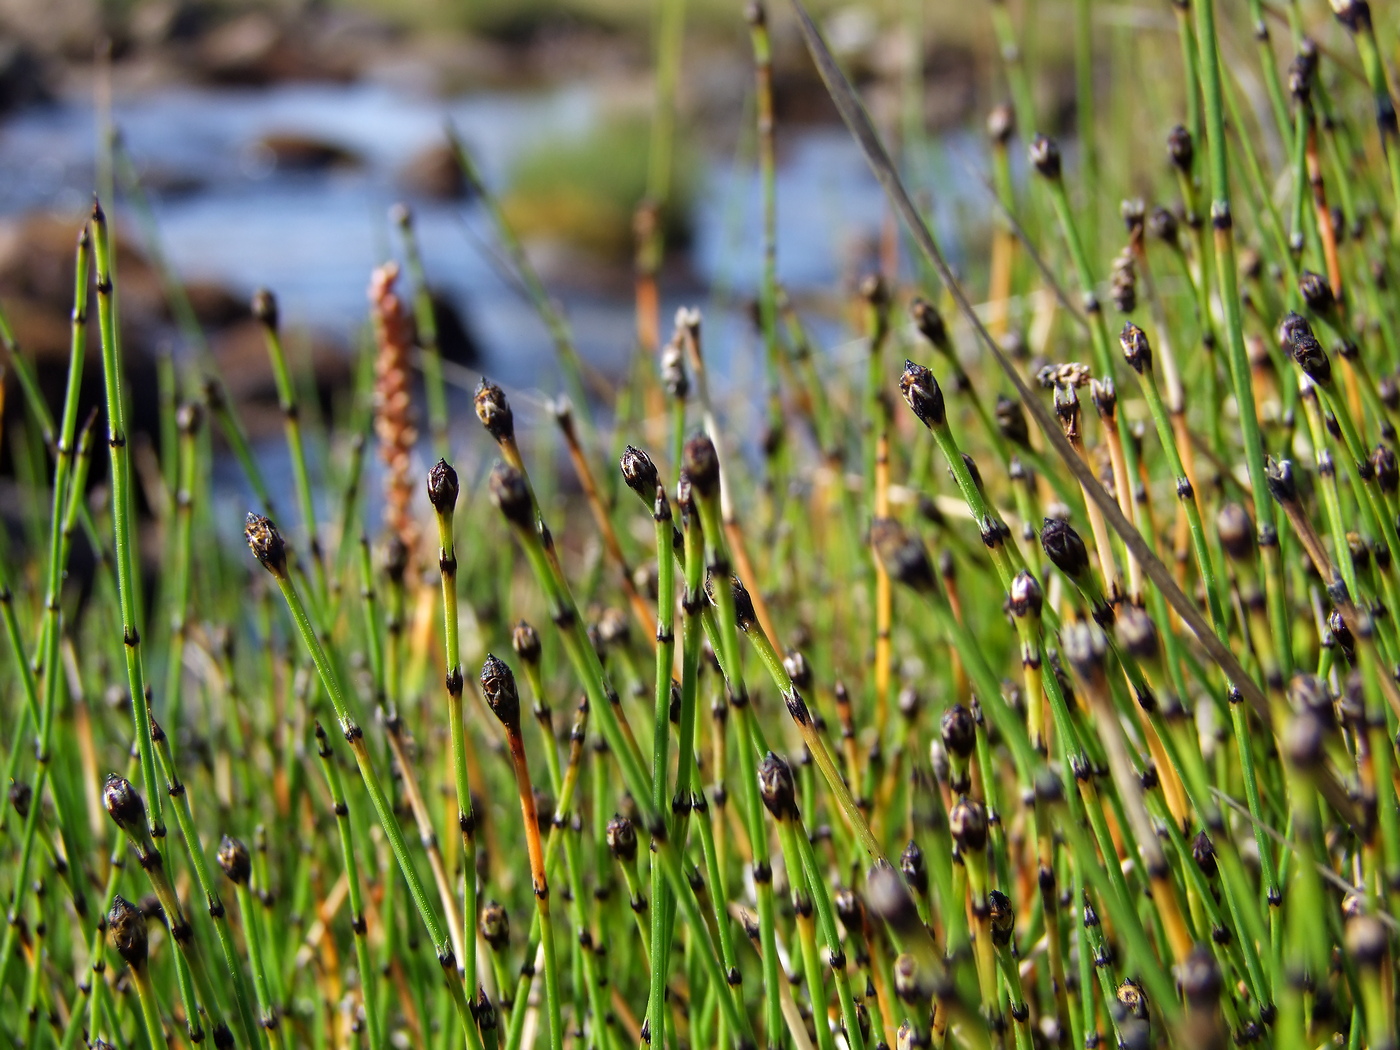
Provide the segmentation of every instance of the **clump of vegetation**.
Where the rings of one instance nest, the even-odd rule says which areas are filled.
[[[872,274],[851,297],[867,378],[852,382],[811,341],[776,277],[764,11],[751,7],[765,200],[759,318],[768,379],[759,407],[708,374],[700,313],[686,309],[607,414],[588,403],[573,340],[493,201],[508,256],[549,326],[569,390],[533,432],[501,387],[483,379],[472,402],[482,430],[453,429],[409,212],[397,210],[408,280],[387,266],[371,284],[378,343],[346,417],[302,419],[270,292],[255,299],[284,410],[293,492],[272,491],[216,378],[178,376],[156,457],[135,456],[125,425],[112,236],[99,206],[78,239],[69,394],[54,417],[6,333],[25,418],[12,417],[21,526],[0,557],[6,726],[0,1031],[11,1046],[614,1046],[967,1047],[1394,1047],[1400,873],[1397,382],[1400,352],[1392,323],[1400,160],[1383,52],[1365,3],[1337,0],[1326,52],[1307,37],[1296,5],[1286,72],[1265,41],[1252,57],[1271,99],[1260,120],[1283,147],[1277,170],[1234,112],[1245,70],[1223,66],[1214,0],[1180,7],[1182,123],[1170,130],[1154,202],[1125,201],[1120,234],[1097,226],[1094,204],[1118,192],[1104,127],[1084,119],[1077,162],[1040,133],[1020,65],[1007,66],[1032,169],[1026,185],[1010,179],[1011,113],[992,123],[997,213],[982,311],[975,311],[811,22],[800,28],[928,271],[928,280]],[[239,546],[215,496],[207,421],[220,429],[257,495]],[[93,309],[106,393],[102,416],[78,400]],[[384,505],[362,495],[370,432],[389,466]],[[436,466],[415,467],[416,360]],[[65,582],[82,543],[97,553],[89,594]],[[88,501],[88,478],[106,445],[107,500]],[[563,441],[572,478],[553,477],[546,429]],[[640,311],[655,310],[654,270],[638,273]],[[996,29],[1009,46],[1019,31],[998,4]],[[330,450],[314,482],[308,448]],[[137,482],[155,516],[135,516]]]
[[[509,222],[521,237],[554,240],[608,262],[629,262],[634,249],[633,213],[648,190],[650,127],[646,120],[613,116],[588,133],[540,144],[525,152],[511,168],[501,203]],[[695,158],[685,155],[674,166],[675,176],[661,217],[664,237],[674,248],[685,248],[692,235],[690,215],[699,186]]]

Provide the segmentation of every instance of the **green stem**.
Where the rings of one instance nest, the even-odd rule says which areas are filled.
[[[146,690],[139,629],[137,621],[135,588],[140,585],[136,573],[130,467],[124,411],[120,343],[115,321],[115,292],[112,273],[112,253],[106,218],[99,203],[94,203],[91,223],[95,253],[99,317],[108,423],[116,562],[127,678],[133,713],[134,731],[140,755],[144,796],[149,800],[148,811],[150,833],[157,838],[165,836],[153,751],[149,699]]]

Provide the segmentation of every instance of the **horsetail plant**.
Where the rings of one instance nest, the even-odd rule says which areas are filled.
[[[22,1046],[440,1047],[504,1050],[985,1048],[1394,1047],[1400,875],[1400,638],[1392,611],[1400,605],[1400,358],[1393,321],[1396,142],[1389,66],[1394,17],[1357,0],[1313,5],[1174,3],[1176,51],[1074,6],[1074,73],[1113,76],[1071,140],[1048,93],[1058,53],[1048,11],[994,3],[998,104],[990,118],[991,221],[926,224],[951,212],[923,171],[922,56],[902,66],[898,168],[801,1],[794,24],[918,257],[906,261],[889,225],[874,275],[819,297],[775,251],[784,195],[784,43],[777,9],[746,9],[758,155],[754,221],[735,228],[754,252],[756,388],[740,389],[742,340],[687,305],[659,347],[659,304],[675,296],[658,240],[680,72],[680,4],[662,14],[651,201],[638,208],[637,349],[611,397],[489,191],[485,211],[563,366],[520,397],[483,378],[471,406],[495,448],[462,429],[470,415],[445,386],[421,252],[408,210],[393,211],[411,290],[389,265],[371,283],[377,343],[354,367],[354,396],[328,416],[302,411],[285,351],[297,337],[266,293],[255,304],[288,452],[300,564],[274,524],[254,420],[211,373],[202,405],[189,400],[214,360],[175,275],[157,265],[184,343],[160,359],[149,447],[133,353],[144,328],[121,326],[114,225],[98,208],[79,225],[63,392],[25,347],[30,306],[0,324],[0,360],[20,395],[4,418],[7,522],[0,539],[0,714],[7,728],[0,801],[0,1042]],[[245,535],[262,573],[226,545],[224,459],[254,495]],[[99,312],[101,396],[84,386],[88,307]],[[358,498],[375,445],[387,470],[383,506]],[[647,516],[617,507],[607,448]],[[109,475],[91,463],[96,414],[106,405]],[[912,46],[929,14],[904,3],[898,26]],[[123,155],[127,197],[140,198],[139,166]],[[361,775],[343,780],[337,727]],[[1029,183],[1019,185],[1014,149],[1030,150]],[[824,346],[844,326],[856,357]],[[1104,223],[1117,190],[1123,227]]]

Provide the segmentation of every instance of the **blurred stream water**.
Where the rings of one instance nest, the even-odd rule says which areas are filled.
[[[285,323],[326,329],[351,345],[366,322],[365,292],[371,267],[395,253],[387,209],[403,197],[397,174],[412,155],[442,139],[443,122],[451,120],[471,147],[488,183],[499,190],[520,153],[551,137],[586,134],[603,116],[599,91],[585,82],[543,92],[481,93],[444,101],[365,81],[354,85],[290,83],[262,89],[169,88],[116,100],[113,119],[149,187],[163,250],[180,277],[215,280],[242,296],[263,284],[277,292]],[[705,310],[707,355],[718,394],[737,390],[751,404],[762,388],[761,351],[750,321],[732,305],[754,295],[761,267],[759,180],[751,166],[711,152],[706,158],[695,209],[688,287],[663,287],[663,337],[677,305],[699,305]],[[875,237],[886,214],[883,199],[856,147],[841,126],[805,126],[782,133],[778,182],[779,276],[796,300],[837,292],[848,273],[852,244]],[[545,328],[492,259],[492,231],[478,204],[411,199],[431,281],[455,302],[482,350],[481,369],[510,388],[527,392],[523,415],[562,389]],[[19,112],[0,127],[0,218],[38,209],[70,211],[78,222],[94,187],[96,120],[91,100],[73,98]],[[632,296],[563,289],[558,293],[585,359],[606,374],[618,373],[634,349]],[[984,164],[981,142],[970,133],[943,134],[924,167],[937,194],[936,221],[947,233],[991,217],[971,170]],[[359,165],[313,172],[279,171],[255,146],[263,135],[291,133],[336,144],[358,155]],[[825,347],[849,337],[838,320],[811,318],[814,337]],[[731,290],[723,303],[711,293]]]

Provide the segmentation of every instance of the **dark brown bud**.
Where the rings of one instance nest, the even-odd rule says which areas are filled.
[[[645,452],[629,444],[625,449],[619,460],[620,469],[625,483],[645,502],[649,504],[654,499],[659,480],[659,475],[655,464]]]
[[[493,899],[484,905],[479,922],[479,928],[483,938],[493,950],[500,951],[508,945],[510,936],[510,926],[507,910]]]
[[[512,633],[512,646],[517,655],[528,665],[534,665],[538,663],[541,655],[541,640],[536,630],[528,621],[520,620],[514,627]]]
[[[192,436],[198,433],[203,420],[203,409],[199,402],[183,402],[178,408],[176,414],[176,422],[178,433],[187,436]]]
[[[1120,207],[1120,216],[1130,237],[1140,236],[1145,223],[1146,207],[1144,202],[1140,197],[1121,200]]]
[[[1177,975],[1183,993],[1190,1008],[1194,1010],[1213,1010],[1219,1002],[1222,988],[1222,976],[1212,950],[1205,944],[1197,944],[1178,968]]]
[[[109,939],[112,946],[131,968],[139,969],[145,966],[148,953],[148,943],[146,917],[140,909],[117,893],[106,918]]]
[[[514,423],[512,410],[504,392],[500,387],[483,377],[480,381],[474,396],[474,406],[479,419],[493,439],[500,443],[514,441]]]
[[[1297,103],[1306,104],[1310,97],[1317,66],[1316,46],[1302,48],[1290,62],[1288,69],[1288,83],[1290,94]]]
[[[611,607],[604,608],[598,619],[597,628],[600,640],[605,647],[613,648],[627,645],[630,629],[630,625],[626,615],[619,608]]]
[[[1265,465],[1266,481],[1271,497],[1281,504],[1293,503],[1299,499],[1291,460],[1276,461],[1269,457]]]
[[[949,811],[949,830],[955,842],[963,853],[977,853],[986,848],[988,833],[987,814],[981,803],[965,795],[960,797]]]
[[[1384,925],[1374,915],[1362,914],[1349,919],[1346,924],[1344,939],[1346,951],[1359,968],[1369,970],[1379,969],[1388,954],[1388,937]]]
[[[1148,1000],[1141,986],[1131,979],[1126,979],[1117,987],[1116,996],[1118,1002],[1128,1014],[1139,1019],[1145,1019],[1148,1011]]]
[[[1141,608],[1131,603],[1123,603],[1118,611],[1115,623],[1115,630],[1118,643],[1126,654],[1135,660],[1146,662],[1155,661],[1158,655],[1159,640],[1155,626],[1150,616]]]
[[[1241,561],[1252,557],[1254,552],[1254,533],[1253,524],[1245,508],[1237,502],[1228,502],[1222,505],[1217,515],[1217,528],[1222,547],[1229,558],[1236,561]]]
[[[227,877],[236,885],[240,886],[246,884],[251,874],[251,860],[248,849],[241,841],[225,834],[221,840],[216,859]]]
[[[767,26],[767,17],[765,5],[759,0],[750,0],[745,6],[745,18],[750,27],[757,29]]]
[[[1004,395],[998,395],[994,412],[997,427],[1003,437],[1015,445],[1024,448],[1028,446],[1029,434],[1027,420],[1021,403]]]
[[[920,975],[918,962],[911,954],[904,952],[897,956],[892,969],[894,989],[897,997],[903,1002],[911,1004],[924,998],[920,985]],[[911,1024],[906,1020],[901,1029],[904,1049],[913,1050],[916,1038]],[[903,1050],[898,1045],[896,1050]]]
[[[1137,279],[1135,258],[1130,247],[1125,249],[1115,258],[1111,278],[1111,293],[1119,313],[1130,313],[1136,309]]]
[[[663,350],[659,367],[663,386],[672,399],[682,400],[689,395],[689,380],[685,369],[684,350],[678,341],[672,339]]]
[[[22,781],[13,781],[9,789],[8,796],[10,803],[19,817],[23,819],[27,817],[32,800],[33,790],[29,783]]]
[[[1027,616],[1039,617],[1043,607],[1043,590],[1038,580],[1028,571],[1022,569],[1013,580],[1008,598],[1008,609],[1012,616],[1018,619]]]
[[[1035,777],[1034,790],[1037,805],[1044,804],[1049,805],[1063,800],[1063,786],[1059,778],[1048,769],[1044,769]]]
[[[935,306],[921,297],[915,297],[909,307],[911,317],[922,336],[936,349],[946,353],[950,347],[949,339],[945,322],[941,314]]]
[[[900,858],[900,869],[903,874],[908,885],[917,893],[921,895],[926,894],[928,890],[928,874],[923,853],[919,846],[914,840],[910,839]]]
[[[511,465],[497,462],[489,478],[488,487],[491,501],[509,522],[519,527],[528,528],[533,525],[533,509],[529,489],[522,473]]]
[[[509,731],[519,728],[519,700],[514,676],[509,666],[488,652],[483,664],[479,679],[483,697],[495,715]]]
[[[800,650],[789,649],[784,658],[784,667],[795,688],[802,690],[810,689],[812,680],[812,674],[810,666],[804,654]]]
[[[1328,314],[1335,305],[1335,298],[1326,278],[1316,272],[1304,270],[1299,277],[1299,291],[1308,308],[1319,314]]]
[[[1009,944],[1014,932],[1016,919],[1015,912],[1010,899],[1003,891],[993,889],[988,893],[989,919],[993,941],[996,946],[1003,947]]]
[[[1365,897],[1360,893],[1354,891],[1346,893],[1343,897],[1341,907],[1341,915],[1346,922],[1365,914],[1366,906]]]
[[[1378,444],[1373,451],[1370,460],[1376,482],[1385,494],[1393,494],[1400,485],[1400,463],[1395,452],[1385,444]]]
[[[397,586],[402,584],[408,567],[409,555],[408,547],[397,533],[391,533],[385,541],[382,551],[382,563],[384,571],[389,580]]]
[[[1142,329],[1130,321],[1126,323],[1120,333],[1120,344],[1127,362],[1139,375],[1152,369],[1152,351],[1147,338]]]
[[[606,825],[606,839],[609,850],[614,858],[630,864],[635,858],[637,851],[637,839],[634,825],[630,819],[622,815],[615,815]]]
[[[933,569],[923,544],[917,536],[892,519],[880,518],[872,523],[870,536],[872,545],[890,577],[920,592],[931,590],[934,585]]]
[[[1147,224],[1147,231],[1150,236],[1170,246],[1177,246],[1179,237],[1179,225],[1176,216],[1169,210],[1158,205],[1151,211]]]
[[[1334,608],[1329,613],[1327,623],[1333,639],[1345,658],[1349,663],[1354,662],[1356,640],[1354,634],[1343,618],[1339,610]]]
[[[1042,134],[1036,134],[1029,147],[1029,159],[1036,171],[1042,176],[1048,179],[1059,179],[1061,175],[1061,159],[1059,147],[1056,141]]]
[[[682,456],[684,469],[696,494],[704,499],[717,493],[720,482],[719,457],[714,444],[709,435],[702,431],[691,438],[685,443]]]
[[[1101,419],[1110,420],[1115,417],[1117,406],[1116,386],[1111,378],[1091,379],[1089,385],[1090,394],[1097,413]]]
[[[454,510],[459,496],[459,482],[457,472],[443,458],[430,470],[427,480],[427,489],[430,502],[438,514],[446,515]]]
[[[940,721],[940,734],[944,745],[948,752],[965,760],[971,755],[976,745],[976,724],[969,710],[960,704],[954,704],[944,712]]]
[[[1287,695],[1294,709],[1300,711],[1308,711],[1317,716],[1324,727],[1334,721],[1333,696],[1326,682],[1316,675],[1300,673],[1294,675],[1288,684]],[[1354,706],[1359,712],[1365,705],[1359,701],[1353,706],[1350,701],[1351,691],[1347,689],[1344,693],[1348,708]]]
[[[992,108],[988,115],[986,125],[987,134],[993,143],[1003,147],[1009,140],[1014,130],[1014,111],[1008,103],[1002,103]]]
[[[866,901],[871,914],[884,921],[897,931],[909,931],[918,929],[922,924],[917,908],[903,880],[885,861],[873,866],[869,873],[866,890]]]
[[[736,626],[747,634],[758,622],[755,607],[751,596],[747,589],[737,576],[731,576],[731,591],[735,607]]]
[[[269,289],[260,288],[254,292],[251,302],[251,311],[254,318],[268,329],[275,331],[279,325],[279,308],[275,296]]]
[[[103,802],[109,814],[118,826],[126,831],[139,833],[143,826],[146,811],[142,798],[130,782],[117,774],[113,773],[107,776],[103,791]]]
[[[1194,144],[1190,132],[1183,125],[1175,125],[1168,134],[1167,144],[1168,156],[1173,167],[1184,173],[1189,173],[1192,167],[1194,156]]]
[[[1325,728],[1320,718],[1311,710],[1306,709],[1295,714],[1286,725],[1283,738],[1284,751],[1296,767],[1305,771],[1317,768],[1324,758]]]
[[[1321,386],[1326,386],[1330,383],[1331,375],[1330,359],[1314,335],[1308,322],[1295,312],[1290,312],[1281,324],[1280,335],[1283,347],[1287,349],[1304,374]]]
[[[906,359],[905,367],[899,383],[902,395],[918,419],[929,429],[944,425],[946,417],[944,398],[938,383],[929,369]]]
[[[1376,390],[1378,397],[1384,407],[1393,411],[1400,408],[1400,385],[1397,385],[1395,378],[1389,375],[1382,375],[1377,379]]]
[[[1101,628],[1087,621],[1065,625],[1061,632],[1061,651],[1073,668],[1076,674],[1085,679],[1090,679],[1103,672],[1106,649],[1106,638]]]
[[[1348,32],[1353,34],[1372,31],[1372,18],[1368,0],[1331,0],[1331,5],[1335,16]],[[1305,38],[1304,43],[1311,45],[1311,41]]]
[[[251,550],[262,565],[276,576],[283,576],[286,571],[286,546],[281,534],[273,522],[266,517],[249,511],[245,523],[245,537]]]
[[[698,528],[700,523],[695,512],[694,489],[688,474],[683,469],[679,474],[677,482],[676,499],[676,505],[680,511],[683,522],[687,522],[686,528]]]
[[[840,921],[849,933],[858,934],[863,923],[864,907],[860,897],[851,889],[847,887],[838,887],[833,895],[833,905]]]
[[[1218,873],[1218,866],[1212,840],[1202,831],[1196,835],[1191,844],[1191,850],[1193,858],[1207,879],[1214,880]]]
[[[782,820],[796,815],[795,785],[791,770],[787,762],[770,750],[758,764],[757,775],[760,794],[765,806],[776,819]]]
[[[889,288],[880,272],[866,274],[860,281],[858,290],[861,297],[869,306],[877,310],[884,310],[889,306],[890,298]]]
[[[1078,533],[1065,520],[1047,517],[1043,521],[1040,538],[1042,548],[1045,554],[1053,564],[1072,579],[1079,579],[1087,571],[1089,564],[1087,549]]]

